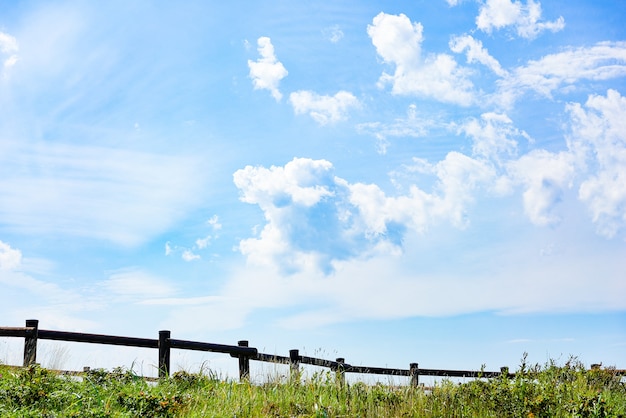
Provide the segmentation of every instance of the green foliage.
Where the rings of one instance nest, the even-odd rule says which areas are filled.
[[[88,371],[81,378],[60,376],[37,366],[21,369],[0,366],[0,417],[205,417],[295,417],[527,417],[626,417],[626,388],[620,377],[611,369],[586,370],[581,363],[573,359],[561,366],[551,362],[543,366],[528,366],[524,359],[513,379],[506,376],[490,379],[478,379],[462,384],[445,381],[430,390],[405,386],[369,385],[362,383],[343,384],[332,372],[318,373],[304,380],[270,382],[258,385],[245,382],[221,381],[212,373],[177,372],[170,378],[152,384],[130,370],[117,368],[110,372],[102,369]]]

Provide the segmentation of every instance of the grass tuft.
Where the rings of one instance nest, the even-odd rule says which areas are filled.
[[[363,383],[341,384],[331,372],[315,373],[310,378],[291,382],[278,379],[260,384],[222,380],[208,369],[199,373],[179,372],[156,383],[150,383],[130,370],[119,368],[109,371],[100,369],[87,371],[81,378],[61,376],[38,366],[18,369],[0,365],[0,417],[205,417],[413,417],[603,417],[626,417],[626,389],[621,377],[612,369],[587,369],[573,358],[562,366],[551,361],[544,365],[528,366],[524,360],[513,378],[478,379],[462,384],[444,381],[436,385],[431,391],[407,386],[369,385]]]

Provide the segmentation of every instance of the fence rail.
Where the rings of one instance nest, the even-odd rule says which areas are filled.
[[[257,348],[247,346],[249,341],[241,340],[237,346],[176,339],[172,339],[170,330],[159,331],[159,339],[154,339],[83,333],[38,329],[39,320],[26,320],[26,327],[0,327],[0,337],[24,337],[24,357],[23,366],[28,366],[36,363],[37,339],[125,346],[158,349],[158,362],[159,378],[168,377],[170,369],[170,349],[179,349],[223,353],[239,359],[239,380],[249,379],[250,371],[249,360],[289,365],[292,378],[299,378],[301,364],[323,367],[333,370],[342,383],[345,378],[345,373],[388,375],[409,377],[412,386],[419,386],[419,376],[490,378],[501,376],[514,377],[514,373],[509,373],[508,367],[502,367],[500,371],[482,371],[426,369],[419,368],[418,363],[410,363],[409,369],[402,369],[356,366],[346,363],[344,358],[338,358],[334,361],[325,359],[300,355],[299,350],[290,350],[289,357],[260,353]],[[626,370],[616,370],[617,374],[626,375]]]

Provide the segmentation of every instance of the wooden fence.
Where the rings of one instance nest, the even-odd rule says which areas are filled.
[[[51,340],[151,348],[158,349],[158,364],[159,378],[164,378],[169,375],[170,367],[170,353],[172,348],[177,349],[224,353],[238,359],[240,380],[250,379],[250,361],[256,361],[285,364],[290,366],[291,377],[299,378],[300,365],[312,365],[328,368],[336,373],[342,383],[345,378],[345,373],[354,373],[384,375],[401,376],[409,377],[411,386],[419,386],[419,376],[491,378],[500,376],[505,373],[509,377],[514,377],[514,373],[509,373],[508,367],[502,367],[499,372],[490,371],[444,370],[419,368],[418,363],[410,363],[409,369],[399,369],[375,367],[355,366],[346,363],[344,358],[337,358],[335,361],[301,355],[297,349],[290,350],[289,356],[272,355],[259,352],[257,348],[247,346],[249,341],[239,341],[237,346],[211,343],[172,339],[170,330],[159,331],[158,339],[140,338],[38,329],[38,320],[32,319],[26,321],[25,327],[0,327],[0,337],[19,337],[24,338],[24,355],[23,366],[28,366],[36,363],[38,340]]]

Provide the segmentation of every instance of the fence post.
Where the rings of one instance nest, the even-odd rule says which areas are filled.
[[[24,355],[23,366],[26,367],[32,365],[36,363],[37,346],[38,332],[38,320],[35,319],[25,320],[25,327],[33,328],[32,333],[27,333],[25,337],[24,344]]]
[[[336,379],[339,384],[339,385],[343,387],[345,383],[345,358],[336,358],[336,362],[339,363],[336,370],[335,371],[336,375]]]
[[[410,385],[415,388],[419,386],[419,368],[418,363],[410,363],[410,370],[409,368],[410,374]]]
[[[509,367],[508,366],[504,366],[500,368],[501,373],[501,377],[503,375],[508,378],[509,371]]]
[[[170,366],[170,344],[171,331],[167,330],[159,330],[158,351],[158,358],[159,378],[165,378],[169,376]]]
[[[300,382],[300,375],[299,370],[300,360],[299,349],[294,349],[289,351],[290,363],[290,377],[293,382]]]
[[[245,380],[249,380],[250,376],[250,357],[243,355],[239,355],[239,372],[240,382],[243,382]],[[248,347],[250,343],[246,340],[238,340],[238,346],[243,347]]]

